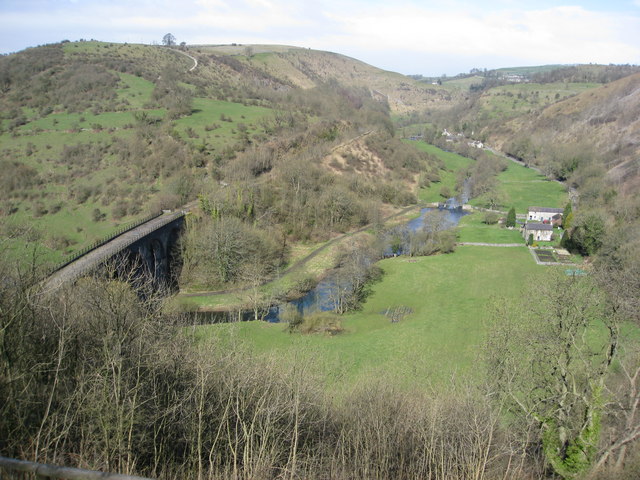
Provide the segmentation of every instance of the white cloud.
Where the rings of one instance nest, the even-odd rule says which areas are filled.
[[[622,41],[626,32],[640,32],[640,17],[634,17],[588,11],[580,7],[556,7],[543,10],[515,11],[500,11],[477,14],[469,12],[447,12],[415,8],[410,11],[391,9],[349,16],[333,15],[343,26],[343,32],[332,39],[336,45],[350,41],[362,48],[366,46],[391,52],[398,49],[431,54],[446,53],[453,56],[496,56],[520,58],[524,61],[548,63],[577,63],[586,62],[623,63],[640,61],[640,45]]]
[[[42,43],[64,39],[93,38],[117,41],[158,41],[168,30],[187,43],[225,43],[238,42],[283,43],[335,51],[407,73],[425,71],[418,62],[471,62],[470,67],[492,67],[492,63],[507,61],[511,64],[570,63],[640,63],[640,44],[637,33],[640,29],[640,11],[628,2],[625,10],[593,11],[581,6],[521,7],[529,2],[519,0],[496,0],[479,6],[466,0],[407,0],[392,3],[379,0],[320,0],[316,2],[289,0],[143,0],[81,1],[73,5],[68,2],[22,2],[0,0],[0,51],[11,51]],[[456,73],[441,67],[434,67],[441,72]]]

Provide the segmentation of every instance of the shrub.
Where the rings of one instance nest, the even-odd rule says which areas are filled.
[[[280,313],[279,317],[281,321],[288,324],[287,329],[290,333],[297,331],[304,321],[304,317],[297,307],[289,303],[284,308]]]
[[[486,212],[484,216],[483,223],[484,223],[488,225],[493,225],[497,223],[498,223],[499,217],[498,213],[492,212]]]
[[[339,316],[335,314],[326,312],[319,312],[304,316],[303,316],[301,321],[297,319],[298,323],[297,329],[300,333],[307,334],[314,334],[319,333],[333,335],[340,334],[343,330]]]
[[[95,208],[92,213],[92,220],[95,222],[101,221],[105,219],[106,218],[106,214],[102,212],[101,211],[99,208]]]
[[[124,200],[119,200],[113,208],[112,212],[113,218],[118,219],[119,219],[127,215],[128,211],[128,202]]]
[[[509,211],[506,220],[505,225],[508,227],[515,227],[516,223],[516,214],[515,209],[513,206]]]
[[[450,188],[446,185],[441,187],[439,192],[440,196],[446,199],[450,198],[452,197],[452,193]]]

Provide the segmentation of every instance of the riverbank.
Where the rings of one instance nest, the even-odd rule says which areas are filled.
[[[315,373],[325,378],[329,389],[339,391],[369,378],[389,375],[401,379],[406,386],[443,384],[455,377],[467,377],[480,380],[482,376],[474,367],[486,330],[489,304],[498,296],[517,297],[523,285],[541,281],[552,270],[535,265],[527,248],[494,248],[462,246],[455,253],[424,257],[399,257],[382,260],[377,264],[385,271],[382,279],[371,286],[371,293],[360,310],[341,316],[344,332],[334,336],[289,334],[285,325],[251,321],[197,327],[199,337],[216,339],[223,344],[227,342],[241,343],[258,355],[280,358],[283,364],[292,361],[305,364]],[[411,312],[395,323],[384,313],[400,306]]]
[[[272,299],[278,298],[280,302],[298,298],[306,293],[325,277],[329,272],[335,268],[340,247],[350,240],[355,241],[374,227],[372,223],[358,229],[345,233],[319,245],[298,258],[273,278],[258,285],[243,286],[238,288],[209,291],[189,291],[181,290],[173,300],[174,308],[189,311],[212,312],[222,312],[250,308],[247,296],[259,294]],[[388,215],[382,219],[383,225],[389,227],[419,217],[424,205],[413,205],[399,210]]]

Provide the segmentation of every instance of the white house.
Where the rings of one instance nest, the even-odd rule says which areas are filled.
[[[527,219],[530,221],[547,223],[551,223],[554,216],[558,215],[562,215],[564,210],[560,208],[539,207],[533,206],[528,208],[528,212]]]
[[[553,225],[546,223],[531,223],[526,223],[522,231],[523,232],[523,236],[527,241],[530,235],[533,235],[533,241],[550,241],[553,233]]]

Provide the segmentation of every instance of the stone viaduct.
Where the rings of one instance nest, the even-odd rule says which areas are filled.
[[[44,292],[52,292],[63,285],[74,281],[101,268],[111,260],[116,260],[115,265],[116,273],[132,278],[150,280],[157,286],[173,284],[179,275],[181,267],[181,260],[177,247],[178,239],[183,228],[187,209],[177,211],[167,212],[122,233],[105,243],[100,245],[54,272],[44,283]]]

